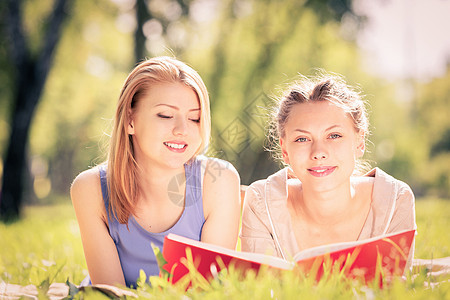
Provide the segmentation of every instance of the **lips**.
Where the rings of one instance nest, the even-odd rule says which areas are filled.
[[[334,167],[328,166],[319,166],[321,167],[317,167],[309,168],[308,171],[310,174],[316,177],[324,177],[329,175],[334,172],[335,168],[336,169],[335,165]]]
[[[163,144],[170,150],[174,152],[178,152],[180,153],[185,151],[188,145],[186,143],[182,142],[164,142]]]

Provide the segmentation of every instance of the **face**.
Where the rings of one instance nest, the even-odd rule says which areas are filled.
[[[130,122],[128,126],[128,134],[132,135],[135,157],[139,164],[145,164],[150,163],[156,165],[174,169],[183,168],[183,164],[192,158],[200,146],[202,141],[200,130],[200,117],[201,113],[200,106],[196,93],[189,87],[181,83],[160,83],[152,85],[145,95],[137,101],[137,104],[131,114]]]
[[[364,136],[356,131],[352,118],[344,110],[328,101],[320,101],[318,102],[297,104],[293,106],[285,126],[285,137],[280,139],[281,147],[285,162],[289,164],[304,186],[320,191],[328,190],[342,184],[350,184],[350,177],[354,170],[356,159],[362,156],[364,152]]]

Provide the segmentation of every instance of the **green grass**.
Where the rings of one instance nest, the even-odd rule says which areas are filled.
[[[135,292],[141,298],[178,299],[184,296],[193,299],[323,299],[373,298],[380,299],[388,298],[393,299],[450,299],[450,289],[449,276],[441,277],[439,281],[448,280],[431,289],[424,286],[434,279],[429,279],[423,274],[405,281],[398,280],[387,288],[381,289],[372,286],[368,287],[351,281],[333,276],[316,283],[310,278],[291,272],[277,275],[264,270],[258,275],[251,273],[244,278],[239,277],[238,272],[229,271],[220,273],[218,279],[206,286],[199,280],[194,280],[194,288],[185,292],[182,286],[172,286],[157,276],[150,278],[153,287],[149,287],[145,278]],[[72,207],[69,203],[50,206],[40,206],[26,207],[22,220],[13,224],[0,224],[0,234],[2,246],[0,250],[0,281],[23,285],[33,284],[38,285],[47,280],[51,282],[70,282],[78,284],[87,274],[78,227]],[[416,202],[418,233],[416,240],[416,258],[433,258],[450,256],[450,201],[434,199],[421,199]],[[87,298],[105,298],[100,292],[85,291]],[[76,297],[81,297],[79,292]]]
[[[49,206],[33,206],[24,208],[23,217],[19,222],[7,225],[0,223],[0,234],[2,247],[0,247],[0,280],[21,284],[39,284],[45,279],[49,277],[52,282],[64,282],[68,279],[72,282],[80,282],[87,274],[78,226],[71,203]]]
[[[418,234],[416,238],[416,247],[415,258],[433,258],[450,256],[450,200],[428,199],[421,199],[416,201],[416,221],[418,229]]]

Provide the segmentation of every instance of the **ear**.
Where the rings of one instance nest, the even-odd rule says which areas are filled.
[[[289,157],[287,151],[285,142],[283,138],[280,138],[280,145],[282,153],[283,159],[286,164],[287,164],[291,163],[289,161]]]
[[[356,152],[357,158],[361,158],[364,154],[365,150],[365,133],[361,131],[360,133],[357,133],[358,143],[356,148]]]
[[[127,131],[129,135],[134,135],[135,133],[134,125],[134,121],[132,111],[130,108],[128,111],[128,122]]]

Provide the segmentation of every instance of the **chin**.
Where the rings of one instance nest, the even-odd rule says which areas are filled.
[[[172,161],[166,161],[165,164],[169,169],[180,169],[184,167],[185,162],[183,161],[176,161],[170,160]]]
[[[176,169],[184,167],[184,164],[188,162],[193,157],[191,156],[187,157],[186,155],[185,157],[173,158],[167,159],[165,162],[165,163],[168,167],[172,169]]]

